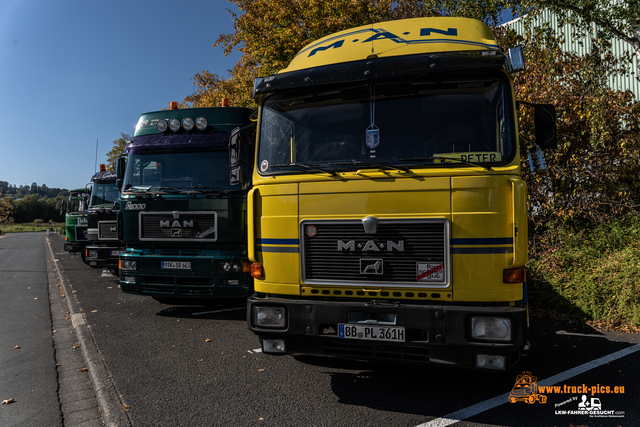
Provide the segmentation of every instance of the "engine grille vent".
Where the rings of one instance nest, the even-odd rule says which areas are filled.
[[[430,287],[443,288],[449,286],[449,223],[445,218],[422,219],[378,219],[369,217],[364,220],[306,220],[301,222],[300,231],[302,272],[304,284],[347,285],[414,287]]]

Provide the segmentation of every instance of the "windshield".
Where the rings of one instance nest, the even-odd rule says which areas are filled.
[[[71,193],[68,198],[67,211],[69,213],[80,213],[86,210],[85,204],[87,199],[87,195],[80,193]]]
[[[89,206],[94,207],[101,205],[113,205],[119,196],[119,191],[115,183],[104,184],[96,183],[92,184],[91,196]]]
[[[178,152],[174,150],[168,151],[151,151],[145,150],[144,153],[130,152],[124,181],[123,192],[127,193],[144,191],[156,193],[202,193],[238,190],[229,184],[229,160],[228,151],[208,151]]]
[[[510,89],[507,79],[498,74],[434,78],[418,78],[370,83],[361,83],[323,88],[303,88],[275,94],[266,99],[261,114],[258,159],[261,174],[280,173],[322,172],[353,168],[391,166],[399,168],[440,166],[444,163],[500,164],[509,160],[515,152],[515,139]]]

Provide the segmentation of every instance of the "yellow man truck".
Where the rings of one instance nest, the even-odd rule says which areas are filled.
[[[523,65],[521,50],[502,51],[489,28],[481,22],[464,18],[416,18],[362,26],[327,36],[303,48],[284,71],[255,81],[254,95],[259,108],[255,165],[248,201],[249,249],[255,293],[248,300],[248,328],[261,339],[264,354],[306,354],[407,363],[439,363],[486,370],[506,371],[516,362],[527,343],[528,316],[524,268],[527,257],[526,189],[522,178],[512,72]],[[555,144],[555,118],[551,106],[535,106],[537,138],[543,149]],[[239,157],[232,142],[229,156]]]

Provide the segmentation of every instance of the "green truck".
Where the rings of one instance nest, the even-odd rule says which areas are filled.
[[[252,109],[237,107],[222,107],[178,109],[176,102],[171,109],[141,114],[132,138],[125,148],[125,156],[117,160],[116,168],[121,197],[118,218],[119,237],[126,245],[126,251],[120,255],[120,287],[123,292],[151,296],[161,302],[178,300],[196,302],[204,302],[222,298],[246,298],[252,289],[247,250],[247,220],[246,207],[247,185],[232,186],[229,181],[230,167],[228,153],[229,138],[233,130],[251,125]],[[253,150],[245,150],[244,173],[250,177]],[[244,132],[243,147],[253,145],[251,138]]]
[[[65,212],[65,240],[64,249],[72,253],[80,253],[83,260],[85,259],[85,248],[87,244],[87,208],[89,195],[84,187],[78,189],[70,190],[67,200],[61,202],[60,210]]]

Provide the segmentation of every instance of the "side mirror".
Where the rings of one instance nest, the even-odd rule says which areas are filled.
[[[511,72],[516,73],[525,69],[524,57],[521,46],[512,47],[508,48],[507,54],[509,58],[511,65]]]
[[[553,105],[547,104],[535,104],[534,117],[536,140],[537,145],[544,149],[556,149],[558,145],[557,140],[557,130],[555,108]]]
[[[241,133],[239,127],[233,130],[231,135],[229,139],[229,154],[230,176],[230,185],[238,185],[243,183],[242,169],[240,165],[241,147]]]
[[[126,158],[124,157],[119,157],[116,161],[116,185],[118,189],[122,189],[123,179],[125,174],[126,166]]]

